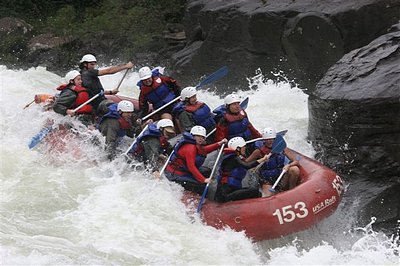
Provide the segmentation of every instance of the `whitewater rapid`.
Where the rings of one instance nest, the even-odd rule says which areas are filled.
[[[165,180],[156,181],[144,172],[127,170],[124,160],[106,161],[101,147],[93,146],[88,140],[70,145],[79,145],[83,153],[77,157],[74,153],[46,154],[39,147],[29,151],[27,144],[34,135],[38,133],[47,117],[62,122],[70,119],[48,112],[43,112],[41,105],[35,104],[24,110],[24,106],[33,100],[33,95],[42,93],[55,94],[55,88],[64,81],[61,77],[40,67],[27,70],[12,70],[0,65],[1,155],[1,219],[0,223],[1,265],[253,265],[399,265],[399,250],[394,238],[373,230],[373,222],[360,228],[356,227],[357,202],[343,202],[334,214],[309,230],[277,240],[254,243],[243,234],[229,230],[219,230],[205,225],[196,217],[191,216],[181,200],[182,188]],[[249,96],[250,100],[247,111],[251,121],[259,130],[268,126],[275,127],[278,131],[288,129],[285,139],[290,147],[310,157],[314,156],[314,151],[307,139],[308,115],[306,94],[286,81],[278,83],[263,79],[262,72],[249,79],[252,90],[238,93],[242,98]],[[139,93],[135,85],[138,79],[137,72],[130,72],[120,87],[121,95],[137,97]],[[212,87],[198,92],[198,99],[208,103],[213,109],[223,102]],[[101,78],[105,88],[112,89],[118,84],[122,73]]]

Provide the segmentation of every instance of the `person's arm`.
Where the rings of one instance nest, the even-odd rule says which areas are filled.
[[[238,156],[237,156],[233,159],[235,159],[235,163],[240,166],[246,169],[250,169],[255,167],[259,164],[258,160],[247,162],[243,160]]]
[[[128,62],[128,63],[115,66],[107,67],[109,68],[99,69],[98,74],[99,76],[111,74],[114,74],[123,70],[132,68],[133,67],[133,63],[132,62]]]
[[[196,125],[193,119],[193,115],[190,113],[186,111],[184,111],[180,113],[179,117],[179,121],[181,128],[185,131],[186,131],[190,132],[191,128]]]
[[[147,100],[146,101],[144,93],[140,92],[139,97],[139,110],[138,115],[139,117],[143,117],[147,115],[149,110],[149,108]]]
[[[179,155],[184,155],[185,161],[186,161],[186,165],[189,171],[197,181],[201,183],[205,183],[205,179],[206,179],[201,173],[195,164],[195,160],[197,152],[197,147],[193,144],[185,144],[180,148]]]
[[[204,147],[205,150],[207,154],[220,148],[222,145],[227,143],[229,141],[225,138],[221,140],[221,141],[210,144]]]
[[[286,148],[285,147],[284,154],[290,161],[290,163],[286,166],[289,167],[294,166],[298,166],[299,168],[300,164],[294,153],[290,150]]]
[[[168,87],[173,90],[173,91],[176,96],[180,96],[181,92],[181,88],[178,84],[176,80],[170,77],[164,76],[165,79],[164,80]]]
[[[75,92],[69,89],[65,89],[61,94],[56,100],[54,104],[53,109],[55,112],[65,116],[66,114],[67,116],[67,110],[73,105],[75,101],[77,96]]]
[[[246,162],[250,162],[256,160],[260,158],[262,158],[262,154],[260,150],[261,149],[255,149],[251,154],[250,156],[245,159]]]
[[[248,127],[248,128],[250,131],[253,139],[257,138],[261,138],[262,136],[256,128],[249,122]]]
[[[228,134],[228,128],[226,124],[225,119],[222,118],[218,123],[216,127],[216,131],[215,140],[216,142],[220,141],[225,138],[227,138]]]

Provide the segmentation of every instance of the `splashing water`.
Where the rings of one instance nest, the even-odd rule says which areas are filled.
[[[134,171],[127,169],[122,157],[108,163],[103,152],[104,139],[97,133],[88,133],[73,120],[50,112],[42,112],[41,107],[35,104],[24,110],[24,106],[32,100],[34,95],[40,93],[54,94],[57,86],[62,82],[62,78],[39,67],[17,72],[0,65],[1,106],[1,234],[1,265],[69,265],[73,264],[96,265],[128,265],[139,264],[162,265],[168,264],[201,265],[261,265],[338,264],[342,265],[361,264],[399,264],[399,238],[387,236],[372,229],[373,222],[362,228],[355,227],[356,206],[339,207],[337,212],[311,229],[280,239],[254,243],[242,233],[229,230],[217,230],[189,217],[185,205],[181,202],[182,188],[165,180],[156,181],[144,171]],[[307,95],[297,88],[284,81],[277,83],[264,79],[261,72],[250,80],[252,90],[236,92],[242,97],[251,96],[247,111],[251,121],[259,130],[270,125],[278,130],[289,129],[285,137],[289,146],[312,158],[314,151],[306,140],[308,122]],[[46,119],[53,119],[58,123],[71,122],[84,138],[66,143],[71,149],[61,153],[46,154],[46,148],[41,146],[29,151],[27,145],[32,136],[38,133]],[[134,97],[139,94],[135,85],[138,79],[137,73],[130,73],[122,84],[119,94]],[[201,90],[198,94],[199,100],[207,102],[212,109],[223,103],[222,98],[209,90]],[[123,73],[101,77],[106,89],[111,89],[117,85]],[[91,145],[92,134],[98,136],[99,146]],[[76,144],[81,152],[76,154]],[[128,138],[126,146],[131,144]]]

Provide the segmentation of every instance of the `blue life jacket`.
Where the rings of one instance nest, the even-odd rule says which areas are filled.
[[[157,74],[153,73],[156,71],[151,72],[154,74],[152,74],[153,82],[151,86],[146,86],[144,85],[142,80],[140,80],[137,84],[144,95],[144,97],[146,101],[151,103],[155,109],[157,109],[162,106],[176,98],[176,97],[175,93],[162,81],[166,78],[165,77],[159,74],[157,70],[156,72]],[[157,85],[153,87],[154,83],[155,84]]]
[[[238,189],[242,188],[242,181],[245,177],[247,172],[247,169],[240,167],[233,168],[231,171],[225,171],[220,166],[218,180],[221,185],[227,184],[233,187]],[[221,166],[223,161],[235,156],[238,156],[234,153],[230,153],[224,155],[221,161]]]
[[[219,120],[218,121],[222,118],[224,118],[227,123],[228,133],[227,139],[230,139],[234,137],[241,137],[245,139],[246,140],[250,140],[252,136],[250,131],[248,127],[250,122],[245,111],[242,109],[239,114],[233,114],[228,112],[226,106],[222,105],[218,107],[213,111],[216,115],[216,120]]]
[[[214,109],[213,112],[215,114],[214,118],[217,123],[218,123],[218,122],[222,117],[223,119],[224,114],[227,112],[226,105],[220,105],[220,106]]]
[[[286,157],[283,153],[277,154],[273,153],[269,159],[269,160],[264,163],[263,164],[260,168],[259,172],[263,179],[268,179],[275,178],[279,176],[285,164],[286,158]]]
[[[119,113],[119,112],[117,109],[118,104],[116,103],[114,103],[108,106],[108,112],[100,118],[100,119],[97,125],[97,128],[100,129],[100,126],[106,118],[114,118],[118,120],[120,124],[120,128],[116,135],[119,137],[124,137],[126,134],[126,130],[125,132],[126,127],[122,121],[123,119]]]
[[[135,143],[130,151],[136,156],[140,156],[143,154],[144,150],[141,143],[142,143],[143,139],[147,138],[147,137],[151,136],[155,137],[160,138],[161,134],[160,130],[157,128],[156,124],[152,123],[150,124],[149,124],[146,130],[137,138]]]
[[[195,122],[195,125],[199,125],[204,127],[206,129],[210,129],[215,127],[215,124],[214,115],[211,111],[207,104],[198,101],[196,104],[192,105],[187,105],[186,106],[184,102],[178,102],[180,103],[176,104],[172,111],[173,115],[177,118],[181,112],[186,111],[192,113],[194,122]]]

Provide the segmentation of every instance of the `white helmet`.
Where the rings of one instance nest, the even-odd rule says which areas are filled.
[[[238,97],[236,94],[231,94],[227,95],[224,99],[224,103],[227,105],[237,102],[241,102],[240,101],[239,95]]]
[[[239,147],[243,147],[246,146],[246,141],[241,137],[235,137],[231,139],[230,139],[228,143],[228,147],[230,148],[234,148],[235,149]]]
[[[174,129],[174,125],[172,121],[173,120],[167,119],[162,119],[158,121],[156,127],[157,125],[157,129],[168,127],[173,127]]]
[[[143,80],[150,78],[152,76],[152,72],[150,68],[146,66],[147,67],[143,67],[139,69],[139,77],[142,81]]]
[[[117,110],[123,112],[133,112],[134,110],[134,106],[132,102],[125,100],[123,100],[118,103]]]
[[[276,138],[276,130],[272,128],[268,128],[270,127],[264,129],[262,135],[263,139],[272,139]]]
[[[75,79],[77,76],[81,75],[79,71],[75,70],[71,70],[73,71],[68,72],[65,77],[65,81],[68,83],[70,83],[70,81]]]
[[[91,54],[87,54],[85,55],[84,55],[80,61],[80,63],[87,62],[97,62],[97,60],[95,56]]]
[[[197,94],[197,92],[196,87],[188,87],[184,88],[181,92],[181,93],[180,97],[182,101],[186,100],[186,99],[191,97]]]
[[[206,129],[204,127],[200,126],[194,126],[190,131],[190,132],[193,136],[197,135],[199,136],[206,137]]]

